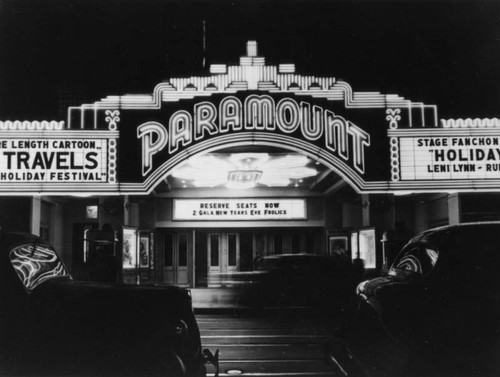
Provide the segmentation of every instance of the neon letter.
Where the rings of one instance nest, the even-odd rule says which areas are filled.
[[[217,134],[217,127],[215,121],[217,114],[217,109],[212,103],[208,102],[204,102],[194,105],[194,128],[195,140],[199,140],[204,138],[205,130],[211,135]]]
[[[276,122],[280,130],[285,133],[292,133],[296,131],[299,126],[300,118],[300,110],[297,102],[292,99],[288,98],[283,98],[278,104],[276,110]]]
[[[242,126],[242,105],[239,99],[235,97],[230,96],[225,98],[220,102],[219,109],[220,124],[219,126],[221,134],[228,132],[230,127],[234,130],[241,130]]]
[[[264,129],[274,130],[275,128],[274,122],[275,104],[272,98],[267,95],[260,96],[252,95],[245,100],[245,129],[253,129],[266,130]]]
[[[168,139],[168,135],[167,131],[163,125],[157,122],[147,122],[137,127],[137,137],[142,140],[142,175],[145,176],[152,170],[152,160],[153,156],[160,151],[167,145]]]
[[[334,152],[338,153],[338,155],[347,161],[349,156],[349,150],[347,141],[346,124],[346,120],[340,116],[336,116],[333,112],[329,110],[325,110],[324,116],[325,120],[325,134],[326,148]]]
[[[169,121],[169,134],[170,138],[169,143],[169,153],[171,154],[175,153],[178,149],[181,142],[184,147],[192,141],[191,137],[192,123],[192,117],[187,111],[181,110],[173,114]]]
[[[353,148],[353,162],[354,166],[360,173],[364,173],[364,147],[370,145],[370,135],[366,132],[358,127],[354,124],[348,121],[347,123],[348,125],[347,132],[354,137],[352,142]]]

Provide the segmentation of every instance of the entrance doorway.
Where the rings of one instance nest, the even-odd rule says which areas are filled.
[[[240,260],[240,240],[239,233],[230,233],[223,232],[219,233],[209,233],[207,237],[208,285],[210,287],[217,287],[221,285],[221,274],[226,274],[237,271],[239,270]]]
[[[189,240],[189,233],[168,233],[165,235],[164,254],[163,279],[164,283],[185,286],[189,286],[189,276],[188,257],[192,252]]]

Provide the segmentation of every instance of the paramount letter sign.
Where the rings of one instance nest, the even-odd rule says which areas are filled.
[[[365,148],[370,145],[370,135],[356,125],[331,111],[304,101],[298,102],[291,98],[283,98],[277,104],[272,97],[265,95],[250,95],[242,102],[237,97],[229,96],[220,101],[218,108],[211,102],[202,102],[194,105],[192,113],[182,109],[177,111],[169,118],[167,127],[156,121],[145,122],[137,128],[137,137],[142,141],[142,175],[145,176],[153,170],[153,157],[161,151],[165,150],[171,155],[175,154],[181,147],[186,147],[208,136],[214,136],[223,134],[256,131],[278,133],[287,135],[298,133],[303,140],[314,141],[322,140],[322,145],[327,150],[346,161],[351,160],[354,168],[361,174],[365,172]]]

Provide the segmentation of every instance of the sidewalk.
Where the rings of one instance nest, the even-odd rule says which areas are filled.
[[[238,291],[234,288],[194,288],[190,289],[192,297],[193,307],[195,310],[200,309],[235,309],[240,308],[238,301]]]

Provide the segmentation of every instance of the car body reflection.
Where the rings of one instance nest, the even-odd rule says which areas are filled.
[[[150,287],[118,284],[75,281],[52,246],[36,235],[0,232],[0,376],[205,376],[204,361],[210,353],[202,353],[199,330],[193,312],[189,291],[176,287]]]
[[[381,376],[469,376],[473,375],[490,376],[500,376],[500,273],[500,223],[489,222],[447,226],[427,231],[411,239],[398,255],[387,274],[361,283],[357,288],[357,304],[351,321],[345,330],[345,343],[331,349],[332,356],[346,375]]]

